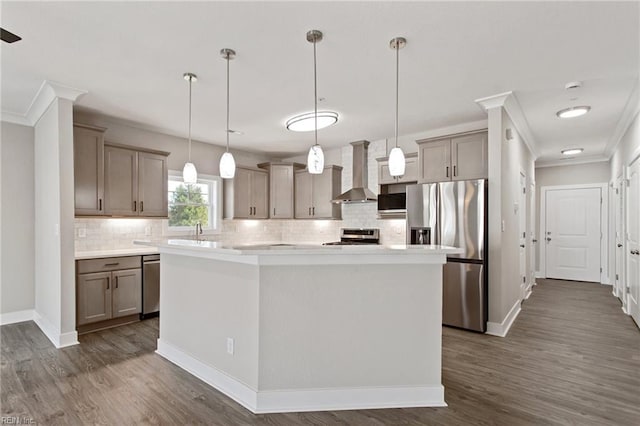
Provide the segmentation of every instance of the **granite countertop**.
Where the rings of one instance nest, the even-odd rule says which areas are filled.
[[[158,248],[150,245],[149,246],[128,248],[124,249],[110,249],[87,251],[75,251],[75,259],[79,260],[97,258],[102,258],[126,256],[131,256],[153,254],[158,254],[159,252]]]

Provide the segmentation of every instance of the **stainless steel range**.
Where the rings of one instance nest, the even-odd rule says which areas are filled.
[[[356,245],[375,244],[379,244],[379,229],[375,228],[365,229],[367,228],[341,228],[340,241],[323,243],[323,245]]]

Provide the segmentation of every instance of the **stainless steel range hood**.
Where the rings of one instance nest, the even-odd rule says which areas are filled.
[[[377,197],[368,187],[368,166],[367,155],[369,142],[365,140],[362,141],[352,142],[353,150],[352,186],[352,189],[348,190],[332,200],[333,203],[342,204],[370,202],[377,202]]]

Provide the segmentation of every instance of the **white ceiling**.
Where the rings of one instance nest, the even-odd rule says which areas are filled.
[[[79,107],[183,136],[187,134],[188,84],[181,78],[185,71],[195,72],[199,78],[193,89],[193,138],[222,144],[225,136],[225,62],[219,55],[220,48],[231,47],[238,53],[231,65],[231,128],[245,133],[231,136],[232,147],[281,155],[304,153],[312,143],[313,134],[289,132],[283,126],[288,117],[313,109],[312,46],[304,36],[310,28],[324,31],[324,40],[317,45],[320,108],[336,110],[340,115],[339,124],[319,131],[319,142],[326,147],[336,147],[358,139],[378,140],[394,135],[395,55],[388,45],[390,38],[404,36],[409,42],[401,52],[400,134],[409,134],[485,118],[485,114],[473,100],[507,91],[514,91],[534,136],[540,160],[558,159],[561,147],[584,146],[586,156],[602,156],[636,82],[639,70],[639,4],[635,2],[467,2],[90,2],[1,2],[2,26],[24,38],[13,45],[1,43],[2,110],[24,115],[44,79],[89,91],[77,103]],[[587,103],[593,110],[584,117],[566,121],[555,118],[555,112],[563,107]],[[565,82],[581,80],[585,85],[571,96],[564,89]]]

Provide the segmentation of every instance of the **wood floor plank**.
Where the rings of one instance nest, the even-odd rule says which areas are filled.
[[[448,407],[368,410],[254,415],[240,405],[155,353],[158,325],[158,318],[80,336],[81,345],[56,350],[33,322],[1,326],[0,399],[2,416],[32,417],[39,424],[83,425],[88,424],[179,424],[288,426],[293,425],[431,425],[438,426],[461,425],[639,425],[640,421],[640,332],[634,322],[620,310],[620,302],[611,295],[610,287],[597,284],[539,279],[532,296],[523,303],[523,308],[507,337],[502,338],[443,327],[443,380]]]

